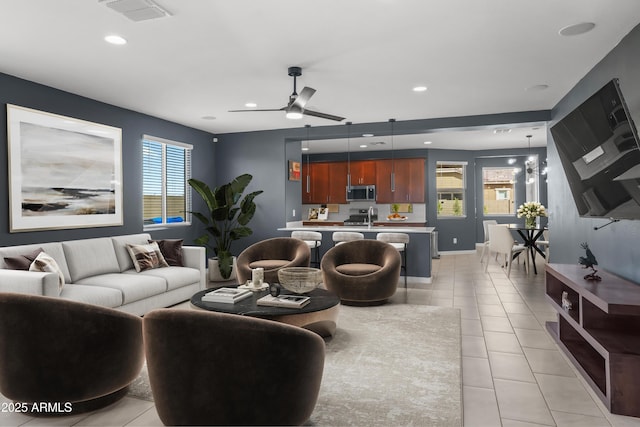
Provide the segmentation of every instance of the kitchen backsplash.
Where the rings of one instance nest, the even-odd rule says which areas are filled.
[[[366,209],[370,206],[378,208],[378,221],[385,221],[387,216],[392,213],[391,204],[373,204],[366,202],[351,202],[348,204],[332,205],[333,209],[329,210],[327,221],[343,221],[348,218],[350,209]],[[411,207],[412,212],[404,212],[408,204],[399,204],[401,209],[398,211],[407,217],[407,221],[412,222],[426,222],[426,204],[412,204]],[[302,220],[307,220],[309,209],[317,209],[321,206],[318,204],[302,204]],[[338,211],[334,212],[336,206],[338,207]]]

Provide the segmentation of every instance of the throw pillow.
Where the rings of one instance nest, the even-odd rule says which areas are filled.
[[[163,256],[156,242],[144,245],[127,244],[127,249],[132,259],[136,271],[139,272],[151,269],[169,266]]]
[[[31,265],[38,255],[43,252],[43,248],[39,248],[30,253],[9,257],[4,257],[4,260],[6,268],[14,270],[29,270]]]
[[[156,242],[162,254],[169,266],[176,266],[183,267],[182,249],[183,243],[183,239],[165,239],[163,240],[149,240],[149,244],[150,243]]]
[[[65,283],[64,276],[59,266],[55,260],[51,256],[44,252],[40,252],[29,267],[29,271],[49,272],[53,272],[58,274],[58,280],[59,290],[61,290]]]

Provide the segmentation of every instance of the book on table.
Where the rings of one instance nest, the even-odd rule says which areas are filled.
[[[251,290],[223,287],[209,292],[202,296],[202,301],[208,302],[229,303],[235,303],[251,296],[252,294]]]
[[[257,300],[257,305],[264,306],[286,307],[291,308],[302,308],[310,302],[310,297],[306,296],[298,295],[281,295],[277,296],[267,295]]]

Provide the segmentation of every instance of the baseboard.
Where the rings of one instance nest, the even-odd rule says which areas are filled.
[[[453,255],[472,254],[478,253],[477,252],[477,250],[461,250],[457,251],[438,251],[441,256]]]

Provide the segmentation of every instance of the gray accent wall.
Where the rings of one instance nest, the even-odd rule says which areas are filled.
[[[549,178],[550,245],[551,261],[558,263],[577,263],[578,257],[584,255],[584,250],[579,246],[581,242],[588,242],[598,261],[600,267],[636,282],[640,283],[640,269],[637,264],[640,257],[640,220],[622,220],[597,231],[593,228],[607,223],[608,219],[591,219],[579,217],[571,193],[553,138],[549,133],[548,138]],[[613,78],[619,78],[622,92],[636,126],[640,125],[640,41],[640,25],[634,29],[599,63],[553,108],[551,126],[568,114]]]
[[[117,107],[8,75],[0,73],[0,103],[4,105],[0,122],[0,172],[5,178],[1,180],[0,191],[0,246],[12,245],[97,237],[143,232],[142,207],[142,135],[147,134],[193,145],[192,160],[192,176],[213,184],[216,156],[211,134],[137,112]],[[122,128],[123,193],[123,205],[124,225],[116,227],[104,227],[9,233],[9,191],[6,177],[8,176],[6,104],[12,104],[56,114]],[[152,231],[153,238],[183,238],[188,245],[200,232],[199,227],[180,226],[169,229]],[[199,210],[203,204],[194,196],[194,209]]]

